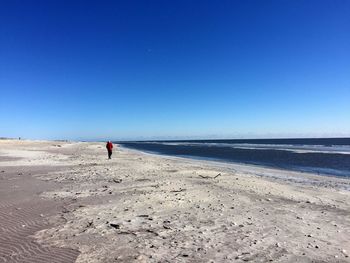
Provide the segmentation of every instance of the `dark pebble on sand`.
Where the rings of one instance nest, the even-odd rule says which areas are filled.
[[[122,179],[113,179],[113,182],[117,183],[121,183],[122,181]]]
[[[116,229],[120,229],[120,225],[119,224],[111,223],[110,226]]]

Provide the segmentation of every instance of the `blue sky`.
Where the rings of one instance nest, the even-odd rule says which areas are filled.
[[[0,7],[0,136],[40,139],[88,139],[193,138],[232,138],[350,136],[350,0],[314,1],[168,1],[164,0],[136,1],[14,1],[2,0]]]

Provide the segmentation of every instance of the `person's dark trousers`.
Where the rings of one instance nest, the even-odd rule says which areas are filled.
[[[110,150],[108,150],[108,158],[111,159],[112,153],[112,151]]]

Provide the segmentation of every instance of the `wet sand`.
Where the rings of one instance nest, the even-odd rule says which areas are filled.
[[[0,156],[19,158],[0,162],[0,172],[5,169],[6,177],[0,173],[2,189],[11,189],[10,185],[20,185],[24,196],[30,196],[41,208],[31,214],[44,214],[38,219],[47,223],[23,235],[36,235],[28,238],[38,246],[48,249],[46,255],[70,255],[65,261],[48,261],[53,262],[71,262],[78,255],[76,262],[270,262],[349,262],[350,240],[350,180],[246,165],[232,165],[153,155],[131,150],[118,148],[113,153],[112,160],[107,160],[107,154],[103,143],[30,142],[0,141]],[[0,210],[0,223],[6,222],[7,229],[16,229],[15,221],[6,219],[3,215],[9,214],[7,206],[13,210],[20,202],[6,190],[0,192],[1,205]],[[35,181],[51,187],[38,186],[35,191],[26,180],[28,172]],[[9,236],[5,241],[2,237],[0,242],[12,244],[14,237]],[[0,249],[0,261],[9,252]],[[15,175],[16,169],[23,169],[23,175]],[[28,218],[14,213],[13,218]]]

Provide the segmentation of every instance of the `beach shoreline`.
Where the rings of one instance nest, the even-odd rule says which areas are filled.
[[[324,138],[322,139],[283,139],[245,140],[244,143],[236,143],[242,140],[224,140],[172,141],[119,142],[122,146],[137,150],[166,155],[184,157],[202,160],[209,160],[228,163],[254,165],[260,167],[267,167],[285,170],[310,173],[315,173],[321,175],[343,177],[350,177],[350,157],[349,138]],[[321,143],[325,145],[318,145]]]
[[[119,146],[126,151],[137,154],[141,153],[155,157],[159,157],[160,156],[172,160],[176,160],[184,163],[188,162],[199,165],[203,164],[230,172],[238,170],[246,173],[251,174],[269,179],[280,180],[284,182],[289,182],[314,185],[322,184],[324,185],[331,184],[332,188],[340,189],[350,191],[350,177],[348,177],[332,174],[322,174],[310,171],[304,171],[285,169],[276,167],[266,166],[258,164],[241,163],[221,160],[216,160],[208,158],[203,158],[196,156],[177,156],[145,151],[130,148],[123,146]]]
[[[151,154],[116,146],[111,160],[107,160],[107,154],[104,143],[92,142],[66,142],[1,140],[0,145],[0,170],[6,172],[11,167],[37,167],[47,165],[51,167],[66,167],[46,172],[36,171],[32,176],[43,181],[55,183],[56,187],[40,194],[40,198],[69,204],[61,211],[45,219],[51,223],[49,228],[38,231],[35,235],[36,241],[43,246],[64,247],[80,252],[76,262],[244,262],[349,262],[350,242],[350,180],[346,179],[240,164],[230,164]]]

